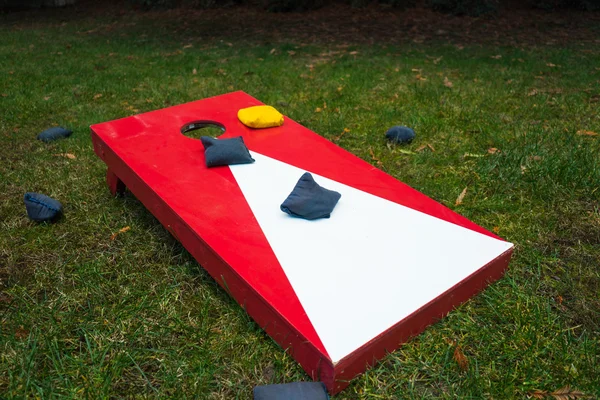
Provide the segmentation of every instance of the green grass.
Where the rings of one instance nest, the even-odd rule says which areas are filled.
[[[284,114],[517,245],[513,260],[505,277],[412,340],[356,380],[337,398],[523,398],[533,389],[551,391],[569,385],[591,396],[600,396],[600,136],[577,136],[579,129],[600,132],[600,43],[520,48],[471,44],[461,48],[445,42],[370,45],[351,41],[301,42],[285,36],[276,41],[251,35],[204,35],[211,26],[208,21],[175,31],[178,21],[170,13],[85,16],[70,14],[0,15],[0,398],[151,397],[249,398],[254,385],[308,379],[301,369],[229,297],[132,195],[112,199],[104,182],[105,165],[94,155],[88,128],[92,124],[240,89],[281,110]],[[34,224],[27,219],[22,199],[26,191],[40,191],[58,199],[65,205],[65,218],[54,224]],[[395,123],[415,127],[418,139],[404,147],[387,145],[382,134]],[[36,133],[57,123],[75,130],[71,138],[47,144],[35,140]],[[466,371],[459,368],[447,339],[456,340],[470,362]],[[454,202],[465,186],[468,190],[461,206]],[[111,241],[111,235],[127,225],[132,228]],[[428,143],[436,150],[417,150]],[[71,152],[76,159],[56,155]],[[454,87],[444,86],[446,76]]]

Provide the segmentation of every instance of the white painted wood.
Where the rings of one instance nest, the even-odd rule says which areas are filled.
[[[444,292],[513,246],[509,243],[489,237],[320,176],[313,173],[314,179],[323,187],[340,192],[342,196],[330,219],[311,221],[291,217],[281,211],[279,207],[305,171],[265,156],[252,152],[255,163],[230,167],[232,172],[269,242],[332,360],[338,361]]]

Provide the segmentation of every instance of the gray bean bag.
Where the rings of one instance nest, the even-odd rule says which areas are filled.
[[[27,192],[24,196],[24,202],[28,216],[31,220],[40,222],[43,221],[51,221],[57,218],[62,212],[62,205],[60,202],[45,195],[37,193]]]
[[[46,130],[38,134],[37,139],[46,142],[50,142],[58,139],[63,138],[69,137],[72,133],[72,131],[68,129],[61,127],[53,127]]]
[[[394,126],[387,131],[385,135],[387,139],[395,143],[410,143],[414,139],[416,135],[413,129],[403,126]]]
[[[341,197],[341,193],[326,189],[318,185],[314,180],[311,174],[307,172],[302,175],[293,190],[280,207],[282,211],[292,216],[312,220],[323,218],[329,218],[332,211]]]
[[[254,389],[254,400],[328,400],[329,398],[325,386],[322,382],[292,382],[294,383],[257,386]]]
[[[206,166],[211,167],[228,165],[252,163],[255,161],[251,156],[248,149],[245,144],[242,137],[236,137],[229,139],[217,139],[203,135],[200,139],[205,149]]]

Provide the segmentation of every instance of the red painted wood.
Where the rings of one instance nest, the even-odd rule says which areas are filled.
[[[204,241],[209,249],[219,255],[222,260],[222,269],[232,268],[253,290],[257,292],[288,321],[290,327],[316,347],[323,357],[329,357],[305,312],[238,186],[228,167],[206,169],[201,142],[179,135],[174,140],[160,142],[159,154],[150,151],[145,153],[147,141],[132,147],[133,157],[129,154],[119,154],[119,151],[127,150],[129,143],[127,139],[120,138],[107,144],[101,134],[103,128],[113,125],[92,126],[92,134],[96,152],[110,167],[145,206],[167,227],[162,217],[165,209],[175,210],[182,223]],[[137,177],[144,185],[135,186],[131,183],[132,177]],[[186,185],[173,185],[171,177],[176,177]],[[203,256],[196,258],[204,268]],[[237,301],[244,305],[244,297]],[[186,246],[187,250],[193,253],[193,249]],[[127,136],[131,131],[123,129]]]
[[[126,191],[126,186],[110,168],[107,168],[106,175],[106,181],[110,191],[113,196],[121,195]]]
[[[107,164],[111,166],[130,190],[161,223],[190,253],[215,280],[230,294],[259,325],[270,336],[284,349],[301,364],[312,379],[319,380],[322,374],[328,371],[321,372],[322,365],[327,363],[328,357],[308,338],[298,330],[260,294],[249,285],[247,281],[224,261],[215,250],[210,247],[197,233],[193,231],[183,218],[163,201],[152,188],[130,169],[111,149],[106,147],[94,133],[92,133],[96,151]],[[328,373],[333,376],[333,370]]]
[[[152,189],[164,203],[163,207],[171,207],[186,224],[204,240],[210,248],[222,257],[225,268],[233,268],[248,284],[289,321],[290,325],[315,346],[327,358],[327,353],[289,282],[228,167],[207,169],[205,165],[203,147],[199,140],[189,138],[179,133],[180,128],[212,109],[209,118],[218,121],[224,119],[221,109],[232,110],[230,95],[209,99],[208,105],[203,101],[192,103],[96,125],[91,127],[96,154],[107,156],[110,149],[123,164],[120,168],[114,166],[115,161],[106,163],[144,204],[144,196],[135,192],[122,173],[131,171]]]
[[[257,130],[245,127],[237,118],[237,109],[263,103],[242,92],[228,94],[91,126],[94,151],[108,165],[107,181],[113,194],[125,185],[184,246],[195,258],[245,309],[259,325],[298,361],[312,378],[323,380],[332,393],[342,390],[348,380],[371,365],[387,351],[392,351],[411,335],[419,332],[434,319],[439,318],[481,288],[488,279],[497,279],[506,267],[510,251],[427,305],[345,358],[334,366],[228,167],[206,169],[203,148],[200,141],[182,136],[180,129],[191,122],[205,120],[218,122],[228,130],[222,137],[242,136],[250,149],[345,184],[492,237],[496,236],[305,128],[286,117],[283,127]]]

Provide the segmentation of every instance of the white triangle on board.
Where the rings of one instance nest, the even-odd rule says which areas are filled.
[[[314,180],[321,186],[341,193],[341,198],[329,219],[309,221],[289,216],[281,211],[280,207],[304,172],[311,172],[251,151],[256,163],[230,166],[232,172],[269,243],[333,362],[337,362],[473,273],[512,247],[510,243],[493,238],[359,190],[313,173]]]

